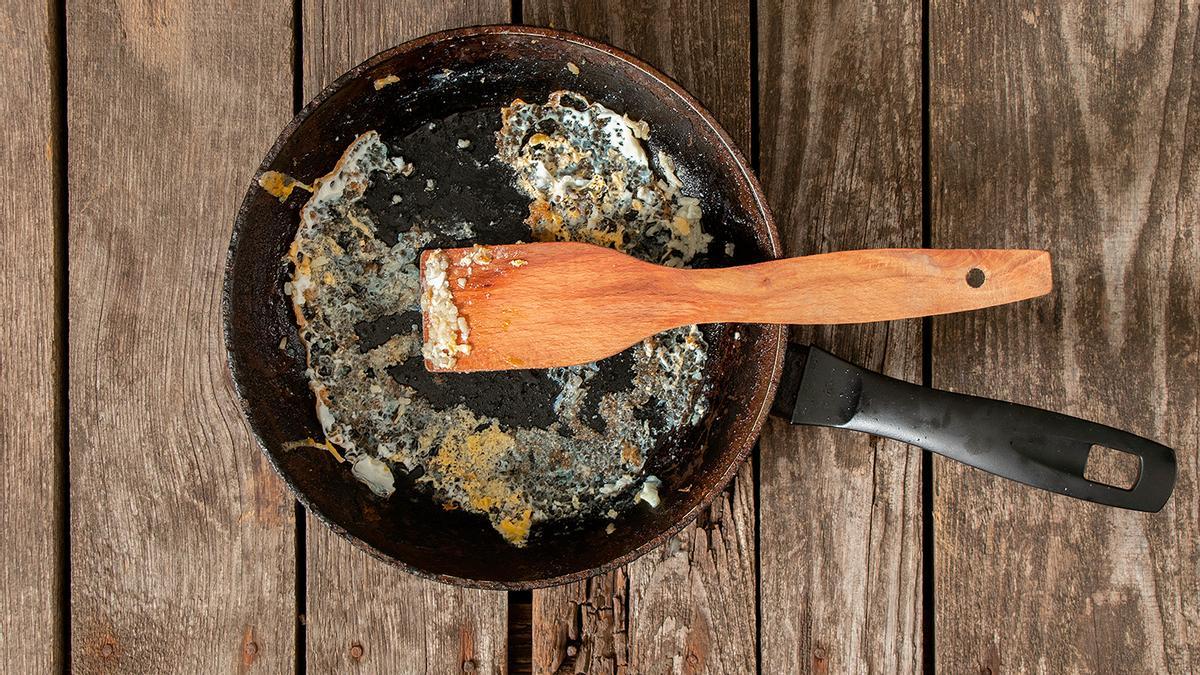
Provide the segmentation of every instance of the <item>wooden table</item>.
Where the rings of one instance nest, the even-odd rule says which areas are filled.
[[[1200,2],[977,2],[973,0],[569,2],[565,0],[364,0],[351,6],[329,0],[50,2],[5,1],[0,19],[4,193],[0,200],[0,249],[8,271],[0,286],[8,320],[0,324],[0,378],[8,392],[0,415],[0,669],[20,674],[71,666],[81,672],[498,672],[799,672],[894,671],[1187,672],[1200,669],[1200,496],[1196,480],[1200,414]],[[370,560],[299,510],[253,443],[234,401],[220,337],[219,288],[234,211],[262,154],[299,106],[346,69],[379,50],[440,28],[514,20],[575,30],[637,53],[672,75],[707,104],[756,164],[791,254],[876,246],[1045,247],[1055,252],[1055,293],[1033,302],[934,320],[797,331],[798,336],[854,361],[912,381],[1054,408],[1153,437],[1179,449],[1179,485],[1160,515],[1121,512],[1026,489],[887,440],[769,423],[756,456],[710,513],[669,543],[624,569],[580,584],[521,595],[466,590],[418,580]]]

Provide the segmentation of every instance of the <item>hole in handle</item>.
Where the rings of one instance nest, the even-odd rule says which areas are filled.
[[[1140,476],[1140,460],[1136,455],[1099,445],[1093,445],[1089,450],[1084,473],[1084,478],[1090,481],[1128,490],[1136,484]]]
[[[980,268],[971,268],[966,275],[966,281],[969,286],[973,288],[978,288],[982,286],[987,278],[985,274]]]

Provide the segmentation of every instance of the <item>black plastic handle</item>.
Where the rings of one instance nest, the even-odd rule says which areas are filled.
[[[1158,512],[1171,496],[1176,476],[1175,452],[1166,446],[1117,429],[1065,415],[1013,403],[941,391],[905,382],[857,367],[811,346],[804,362],[791,419],[793,423],[845,428],[895,439],[1027,485],[1089,501],[1134,510]],[[1083,475],[1092,446],[1104,446],[1136,456],[1140,461],[1138,480],[1129,490],[1088,480]]]

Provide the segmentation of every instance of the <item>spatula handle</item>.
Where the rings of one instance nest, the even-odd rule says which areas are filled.
[[[868,249],[814,255],[717,270],[698,270],[686,272],[705,299],[701,321],[795,324],[835,324],[869,322],[918,317],[983,308],[1047,294],[1052,286],[1050,256],[1046,251],[995,249]]]

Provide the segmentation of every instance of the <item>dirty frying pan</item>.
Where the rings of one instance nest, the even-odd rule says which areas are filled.
[[[839,427],[898,439],[1016,481],[1089,501],[1145,511],[1159,511],[1171,493],[1175,475],[1174,452],[1160,444],[1097,424],[1028,407],[932,390],[867,372],[815,348],[787,345],[785,328],[772,325],[717,325],[703,327],[710,354],[702,375],[710,406],[697,422],[668,430],[646,460],[645,472],[663,479],[663,502],[656,508],[632,504],[616,519],[613,534],[606,533],[606,520],[538,524],[524,549],[510,545],[479,515],[441,508],[410,476],[397,476],[397,492],[387,499],[375,495],[327,452],[293,445],[298,439],[323,437],[305,374],[305,352],[283,284],[291,277],[285,260],[307,193],[297,190],[282,202],[253,182],[238,213],[227,262],[224,295],[225,335],[233,379],[248,421],[273,465],[300,501],[330,527],[369,552],[414,574],[452,583],[488,588],[525,589],[581,579],[628,562],[676,533],[719,494],[751,451],[767,415],[775,412],[796,423]],[[452,152],[454,140],[467,138],[474,153],[493,152],[500,107],[517,98],[543,102],[555,90],[569,88],[609,108],[649,122],[648,155],[661,149],[678,161],[685,192],[701,199],[703,227],[719,241],[733,241],[732,254],[714,250],[696,264],[714,266],[753,263],[781,256],[779,238],[759,185],[729,137],[695,99],[653,68],[611,47],[559,31],[519,26],[458,29],[421,38],[379,54],[345,74],[313,100],[285,129],[260,166],[307,182],[328,173],[352,139],[371,128],[429,174],[437,189],[413,188],[398,204],[387,200],[391,190],[363,197],[386,216],[382,228],[462,220],[478,223],[470,241],[442,235],[431,247],[510,243],[530,237],[524,224],[529,200],[514,190],[510,174],[470,153]],[[552,425],[555,388],[539,371],[442,375],[436,381],[415,358],[388,373],[435,402],[463,405],[507,424]],[[1093,444],[1133,454],[1141,466],[1136,483],[1128,490],[1086,480],[1083,474]],[[601,391],[629,383],[628,354],[606,358],[594,385]],[[410,314],[363,327],[362,341],[380,345]],[[646,423],[660,423],[649,410]]]

